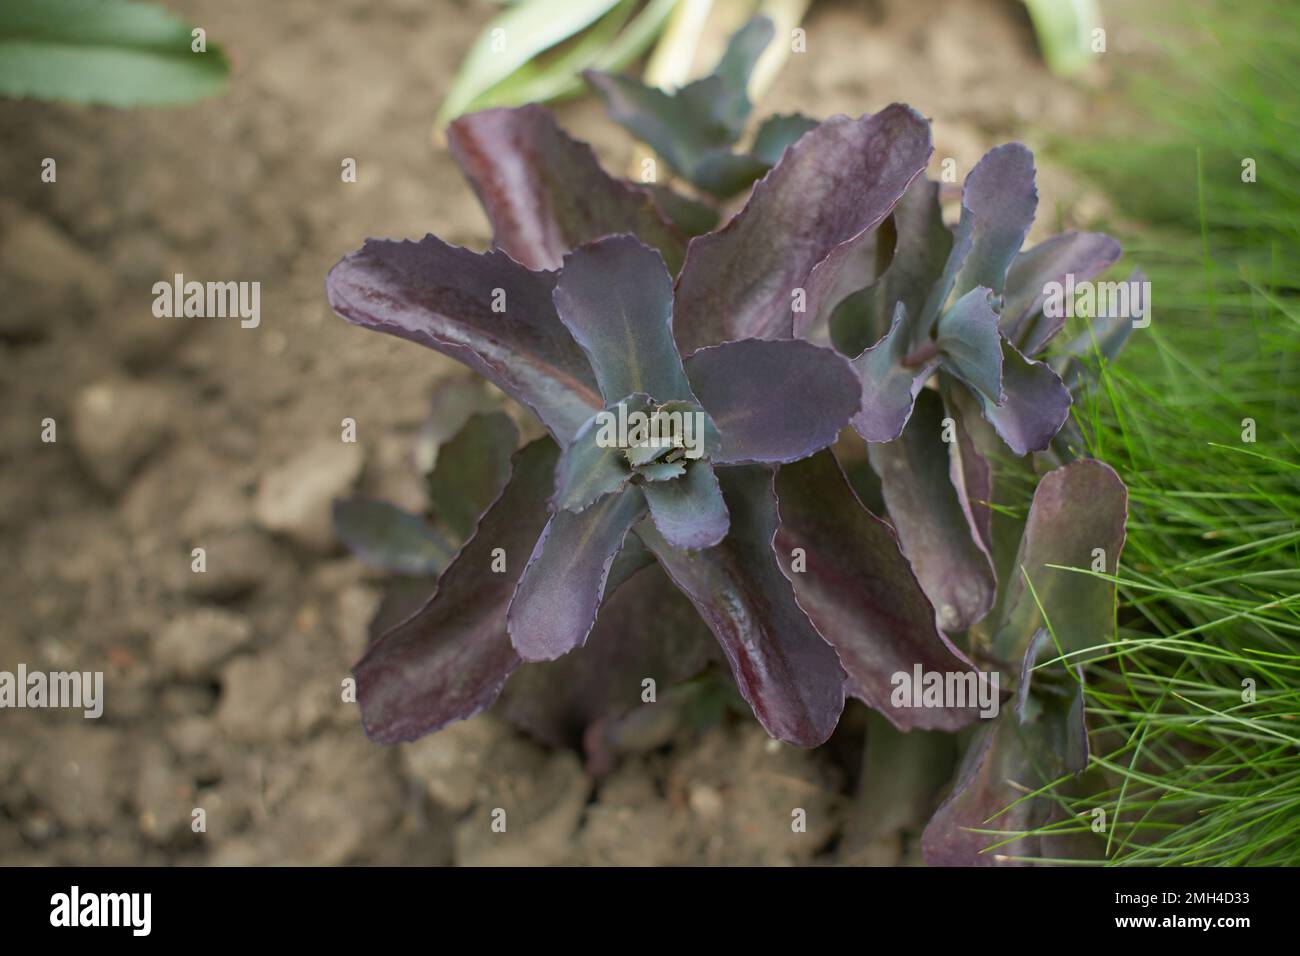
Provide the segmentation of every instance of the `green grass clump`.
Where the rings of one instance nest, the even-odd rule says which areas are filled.
[[[1104,659],[1088,665],[1088,717],[1094,751],[1085,797],[1073,786],[1055,790],[1074,830],[1089,824],[1094,807],[1106,810],[1105,860],[1111,864],[1294,865],[1300,862],[1300,371],[1300,152],[1300,77],[1289,65],[1300,61],[1300,10],[1283,5],[1159,5],[1184,43],[1152,77],[1133,83],[1140,102],[1158,128],[1146,138],[1110,140],[1072,156],[1107,187],[1123,211],[1150,224],[1125,241],[1127,263],[1140,263],[1152,279],[1153,318],[1075,406],[1093,455],[1116,467],[1131,491],[1128,536],[1119,576],[1119,635]],[[1241,181],[1243,157],[1255,159],[1257,182]]]

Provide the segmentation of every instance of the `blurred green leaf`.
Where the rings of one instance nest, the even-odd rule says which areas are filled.
[[[467,111],[551,100],[574,92],[582,87],[580,75],[616,37],[637,5],[638,0],[620,0],[612,10],[582,32],[522,65],[505,79],[476,97]]]
[[[385,570],[408,575],[435,575],[443,569],[455,553],[455,546],[419,517],[387,502],[361,497],[355,497],[336,502],[333,513],[335,533],[359,559]]]
[[[527,0],[502,12],[491,21],[477,39],[466,56],[439,112],[438,123],[443,124],[470,109],[480,97],[545,51],[579,33],[617,6],[621,0]]]
[[[475,78],[470,75],[483,60],[473,52],[464,61],[438,116],[441,125],[464,113],[490,108],[551,101],[580,93],[586,88],[580,76],[585,69],[617,70],[627,67],[650,46],[679,0],[652,0],[637,10],[640,0],[615,0],[602,4],[607,10],[590,23],[550,43],[496,80],[496,72],[482,72]],[[516,11],[524,6],[557,9],[571,5],[554,0],[517,0],[511,5]],[[475,48],[485,45],[490,52],[492,31],[500,26],[504,13],[486,27]],[[510,34],[505,35],[508,47]]]
[[[1095,0],[1023,0],[1030,14],[1044,58],[1050,68],[1059,75],[1068,76],[1081,70],[1092,55],[1092,31],[1101,26],[1100,14]]]
[[[207,43],[205,52],[193,52],[191,28],[159,7],[127,0],[6,0],[0,7],[0,94],[15,97],[27,96],[124,107],[183,103],[224,92],[229,67],[225,55],[215,44]]]
[[[754,157],[773,167],[781,158],[786,148],[794,143],[804,134],[818,125],[818,121],[801,114],[781,114],[771,116],[764,120],[756,134],[751,153]]]
[[[502,491],[511,473],[510,459],[517,446],[518,434],[512,421],[503,411],[472,415],[459,433],[441,449],[436,466],[427,480],[431,509],[436,518],[459,540],[464,541],[473,533],[479,518]]]
[[[672,170],[687,179],[697,188],[723,199],[748,187],[771,166],[753,155],[732,152],[732,145],[741,137],[753,105],[746,94],[750,73],[774,34],[771,20],[757,16],[732,35],[720,62],[712,73],[671,93],[622,75],[592,70],[583,75],[605,101],[609,116],[637,138],[651,146]],[[769,132],[765,148],[774,149],[779,132]]]
[[[440,448],[458,434],[472,415],[500,410],[503,405],[504,396],[476,374],[467,372],[450,376],[434,386],[430,404],[430,413],[421,426],[414,449],[415,464],[422,475],[427,475],[436,465]]]

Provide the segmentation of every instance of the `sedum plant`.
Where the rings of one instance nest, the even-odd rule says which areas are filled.
[[[1118,245],[1101,234],[1067,234],[1021,252],[1037,204],[1032,156],[1018,143],[994,149],[967,177],[957,226],[944,225],[937,186],[923,176],[932,151],[927,120],[901,104],[859,118],[831,117],[797,136],[722,228],[690,238],[666,217],[661,194],[610,175],[539,106],[470,113],[448,127],[449,146],[493,224],[493,248],[479,254],[430,236],[418,241],[369,240],[330,270],[326,290],[335,312],[354,324],[408,339],[456,358],[534,414],[547,434],[517,450],[514,430],[466,443],[476,461],[503,463],[472,529],[464,521],[454,556],[431,558],[420,573],[440,572],[433,592],[376,636],[355,670],[363,726],[375,741],[412,740],[497,702],[541,738],[581,742],[598,765],[630,739],[659,739],[635,696],[647,676],[698,702],[691,679],[717,664],[771,736],[805,748],[825,742],[853,696],[901,730],[975,730],[951,793],[925,832],[925,854],[934,863],[980,863],[1042,851],[1040,839],[1001,852],[994,817],[1013,807],[1001,829],[1019,832],[1050,821],[1054,806],[1024,795],[1087,764],[1078,664],[1110,634],[1126,507],[1124,485],[1107,465],[1081,457],[1062,429],[1089,355],[1114,353],[1124,330],[1099,322],[1050,363],[1039,357],[1063,324],[1043,312],[1046,283],[1095,275],[1117,260]],[[976,678],[982,670],[1006,677],[1000,715],[984,722],[973,699],[915,707],[895,694],[898,675],[918,672]],[[994,535],[994,461],[1009,457],[1021,476],[1049,466],[1022,524],[1010,516]],[[394,517],[369,505],[342,511],[341,533],[362,554]],[[660,111],[669,127],[736,108],[725,82],[690,96],[697,105]],[[843,435],[862,436],[875,482],[846,474]],[[621,425],[669,421],[666,441]],[[866,507],[878,490],[888,521]],[[429,527],[404,540],[428,549]]]

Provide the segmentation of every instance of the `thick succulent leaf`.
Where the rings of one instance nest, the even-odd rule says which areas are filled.
[[[1071,654],[1109,642],[1114,636],[1115,583],[1089,573],[1096,563],[1108,575],[1115,576],[1125,537],[1127,490],[1113,469],[1097,460],[1081,459],[1043,476],[1035,493],[1011,579],[1006,583],[1007,594],[994,644],[995,655],[1007,662],[1020,660],[1037,629],[1048,626],[1064,651]],[[1074,656],[1071,664],[1086,658]]]
[[[652,462],[639,467],[636,471],[648,482],[666,482],[684,476],[686,472],[686,462],[680,459],[669,462]]]
[[[879,264],[872,274],[865,276],[864,288],[838,304],[831,320],[831,332],[837,347],[846,354],[854,355],[881,339],[890,330],[900,302],[913,320],[909,329],[909,348],[918,348],[929,335],[929,328],[922,329],[920,321],[928,295],[942,275],[953,245],[953,233],[944,223],[939,197],[940,184],[922,176],[913,181],[877,234],[877,242],[891,247],[877,250],[876,259]]]
[[[579,247],[567,255],[553,295],[559,317],[590,360],[607,407],[633,393],[647,394],[659,402],[694,399],[672,336],[673,283],[660,255],[632,236],[611,236]]]
[[[919,394],[911,420],[898,441],[867,446],[872,466],[880,478],[888,515],[923,590],[935,607],[938,625],[947,632],[961,631],[983,617],[992,606],[997,588],[992,562],[982,542],[977,540],[952,477],[949,446],[943,437],[945,408],[937,392],[926,389]]]
[[[603,598],[611,567],[630,528],[645,514],[646,504],[639,490],[629,487],[620,493],[608,495],[580,513],[561,511],[553,515],[543,530],[511,601],[506,620],[511,641],[522,659],[531,661],[552,660],[585,643]]]
[[[751,73],[762,54],[773,38],[775,28],[770,18],[759,16],[751,19],[730,37],[722,58],[709,78],[689,84],[680,91],[680,95],[691,103],[696,114],[706,117],[711,123],[726,130],[732,143],[742,134],[752,108],[747,90]]]
[[[1000,297],[1004,292],[1007,273],[1013,260],[1019,253],[1034,219],[1038,201],[1033,154],[1020,143],[1008,143],[990,150],[970,173],[963,187],[962,218],[958,227],[957,248],[963,245],[963,235],[969,235],[969,245],[956,282],[955,292],[958,297],[979,286],[987,287]]]
[[[634,184],[648,193],[661,214],[688,238],[707,233],[716,227],[720,217],[719,212],[715,207],[680,194],[667,185],[651,183],[645,184]]]
[[[955,730],[976,718],[974,710],[951,708],[899,708],[892,706],[893,674],[912,674],[915,664],[927,672],[970,671],[971,665],[936,627],[934,608],[925,596],[890,527],[867,510],[856,497],[830,449],[804,460],[780,467],[776,481],[780,520],[775,549],[783,570],[793,585],[798,603],[835,650],[848,676],[846,691],[886,716],[897,728]]]
[[[1042,800],[1021,800],[1025,788],[1035,790],[1043,784],[1028,758],[1015,720],[1005,713],[980,730],[972,740],[959,767],[951,794],[931,818],[921,837],[924,862],[932,866],[981,866],[1008,865],[1008,857],[1036,856],[1039,841],[1024,837],[1004,844],[995,851],[984,852],[1013,834],[1032,830],[1042,818]]]
[[[422,423],[416,438],[413,455],[417,469],[426,476],[435,468],[441,448],[459,433],[471,416],[501,410],[505,400],[501,392],[490,385],[480,376],[464,368],[437,381],[432,390],[429,413]]]
[[[1002,368],[1003,403],[999,405],[992,402],[983,394],[979,395],[984,416],[1011,450],[1018,455],[1046,449],[1067,418],[1072,400],[1069,392],[1054,371],[1044,362],[1027,359],[1004,338],[1001,343],[1003,359]]]
[[[1009,859],[1044,856],[1044,836],[1025,836],[991,849],[1012,834],[1033,830],[1048,822],[1057,811],[1053,802],[1045,796],[1026,797],[1027,793],[1087,767],[1088,749],[1080,674],[1069,675],[1058,663],[1051,675],[1032,671],[1040,657],[1050,654],[1050,637],[1042,630],[1027,647],[1020,668],[1020,682],[1010,707],[971,741],[950,795],[928,823],[922,838],[923,855],[928,864],[946,866],[1014,865],[1024,861]]]
[[[502,714],[522,729],[554,747],[576,746],[595,722],[630,713],[655,712],[677,683],[698,673],[717,653],[716,644],[693,607],[658,567],[648,567],[606,598],[586,646],[581,653],[568,655],[556,661],[524,664],[511,677],[498,706]],[[647,679],[655,680],[657,702],[643,703],[643,682]]]
[[[500,250],[481,254],[449,245],[431,235],[418,242],[371,240],[333,266],[325,284],[333,311],[351,322],[428,346],[466,364],[535,412],[556,438],[566,442],[603,402],[586,357],[558,318],[551,298],[556,278],[554,274],[528,271]]]
[[[655,558],[635,533],[625,537],[623,546],[612,564],[606,581],[605,594],[607,600],[626,582],[645,568],[655,564]]]
[[[756,159],[731,153],[731,146],[740,136],[751,108],[746,91],[748,77],[759,55],[770,41],[774,27],[766,18],[755,18],[733,36],[715,72],[672,93],[644,85],[631,78],[589,71],[584,75],[606,103],[611,118],[654,149],[672,169],[703,190],[721,198],[737,193],[766,171],[769,165]]]
[[[957,494],[958,501],[976,540],[988,554],[993,555],[992,503],[993,497],[993,473],[989,461],[982,452],[972,427],[978,425],[988,428],[987,424],[981,422],[975,405],[976,399],[960,388],[945,387],[942,392],[945,407],[954,422],[955,441],[950,447],[950,479]]]
[[[690,181],[698,188],[722,200],[748,188],[769,170],[770,166],[746,154],[733,153],[729,148],[718,148],[702,154],[695,163],[689,175]]]
[[[990,290],[978,286],[960,298],[939,319],[936,325],[935,344],[942,356],[945,369],[960,379],[989,401],[996,403],[1002,399],[1002,341],[998,328],[998,316],[990,305]]]
[[[1055,662],[1035,672],[1036,666],[1057,656],[1053,636],[1044,628],[1040,628],[1030,641],[1023,660],[1015,700],[1015,713],[1023,733],[1031,735],[1030,742],[1043,768],[1056,777],[1065,772],[1077,774],[1086,770],[1091,756],[1085,716],[1084,676],[1082,667]]]
[[[386,633],[412,616],[426,605],[437,588],[437,576],[419,576],[393,575],[384,582],[383,596],[378,607],[367,626],[367,645],[372,644]]]
[[[778,520],[771,473],[767,468],[754,466],[719,469],[718,475],[732,521],[731,534],[714,549],[690,551],[673,547],[647,521],[636,531],[677,586],[685,593],[720,643],[740,691],[769,735],[802,747],[818,746],[830,736],[843,709],[845,674],[833,649],[819,634],[796,601],[792,587],[781,570],[772,546]]]
[[[804,114],[774,114],[763,121],[756,134],[750,153],[754,158],[770,167],[775,165],[779,162],[787,148],[799,140],[804,134],[817,127],[818,121]]]
[[[900,301],[892,324],[886,336],[851,362],[862,387],[861,407],[852,419],[853,428],[868,442],[891,442],[901,435],[911,416],[916,397],[939,364],[937,356],[915,367],[905,363],[909,355],[910,331],[904,304]]]
[[[675,547],[686,549],[708,548],[717,545],[728,533],[729,517],[716,475],[708,461],[702,460],[690,464],[682,477],[670,480],[647,482],[641,485],[654,524],[660,535]]]
[[[552,508],[578,512],[606,495],[622,489],[631,477],[631,470],[623,449],[603,435],[602,413],[598,413],[585,423],[562,453],[556,469],[555,493],[551,501]],[[646,413],[654,406],[647,395],[633,394],[617,403],[609,410],[618,415],[623,407],[628,413],[637,412]]]
[[[548,439],[540,439],[516,453],[510,482],[440,579],[436,591],[422,609],[373,643],[354,669],[363,726],[368,736],[380,742],[411,740],[482,711],[495,700],[508,675],[519,661],[506,633],[506,608],[532,547],[547,522],[546,501],[559,449]],[[504,554],[504,572],[493,571],[493,563]]]
[[[605,103],[610,118],[630,132],[635,138],[649,145],[678,174],[688,176],[701,155],[709,150],[728,145],[720,130],[699,126],[682,99],[661,89],[644,85],[632,77],[588,71],[583,76]]]
[[[336,502],[332,508],[335,533],[359,559],[382,569],[403,575],[431,575],[439,573],[449,563],[455,552],[453,544],[419,517],[387,502],[361,497],[353,497]]]
[[[750,156],[734,153],[730,145],[734,140],[731,132],[707,118],[698,115],[696,101],[705,104],[711,95],[721,95],[722,84],[715,78],[706,78],[676,94],[646,86],[631,78],[588,71],[585,75],[591,85],[605,100],[610,117],[628,130],[638,139],[649,144],[671,169],[705,192],[722,199],[741,191],[766,172],[768,165]],[[694,96],[689,100],[682,96],[688,88]]]
[[[460,541],[471,535],[479,517],[498,496],[508,480],[511,469],[510,460],[518,441],[518,433],[511,419],[503,412],[473,415],[456,436],[441,448],[436,466],[427,479],[431,511]]]
[[[974,167],[964,183],[961,214],[951,252],[940,279],[930,290],[922,316],[922,333],[927,334],[954,290],[958,298],[978,286],[986,286],[997,296],[1003,295],[1007,272],[1032,224],[1037,204],[1037,194],[1032,153],[1020,143],[1011,143],[991,149]]]
[[[688,357],[684,366],[693,389],[721,437],[721,450],[711,456],[715,464],[762,462],[775,463],[798,460],[833,443],[841,430],[858,411],[862,392],[855,372],[848,361],[833,351],[799,340],[769,340],[747,339],[703,348]]]
[[[630,233],[660,252],[674,274],[682,264],[685,242],[680,233],[663,219],[648,194],[605,173],[589,146],[567,136],[546,109],[532,105],[514,109],[492,109],[459,118],[448,127],[448,141],[455,159],[473,187],[492,224],[495,245],[531,269],[558,269],[564,254],[582,243],[613,234]]]
[[[1069,275],[1077,282],[1089,280],[1105,271],[1118,260],[1122,248],[1116,240],[1102,233],[1068,232],[1051,238],[1016,256],[1007,274],[1005,297],[1000,324],[1002,333],[1028,356],[1036,356],[1060,329],[1065,320],[1064,313],[1055,319],[1042,314],[1047,286],[1055,281],[1064,285]]]
[[[1088,328],[1067,343],[1050,363],[1070,392],[1075,395],[1092,370],[1084,360],[1098,355],[1108,361],[1114,360],[1127,341],[1133,329],[1133,319],[1120,316],[1110,317],[1090,318]],[[1145,282],[1146,278],[1141,269],[1134,269],[1127,281],[1131,284]]]
[[[829,313],[845,290],[838,283],[840,271],[854,261],[853,252],[889,212],[923,168],[931,152],[929,124],[910,108],[896,104],[857,121],[841,116],[828,119],[787,149],[780,163],[756,185],[744,209],[720,231],[693,240],[677,286],[675,334],[683,355],[702,347],[742,338],[786,338],[796,334],[795,318],[803,329],[814,326],[822,309]]]

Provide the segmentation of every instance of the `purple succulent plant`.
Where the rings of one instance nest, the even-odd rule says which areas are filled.
[[[551,660],[585,643],[604,599],[651,554],[717,637],[743,696],[772,735],[807,747],[826,740],[838,720],[846,691],[887,709],[889,661],[910,662],[920,653],[938,667],[969,667],[943,635],[890,530],[861,506],[828,452],[806,482],[774,481],[773,465],[804,460],[830,445],[860,408],[860,385],[846,357],[791,335],[772,337],[790,313],[782,285],[834,272],[835,234],[871,229],[885,217],[930,155],[928,124],[911,110],[897,106],[859,120],[830,120],[832,153],[774,172],[723,234],[696,238],[687,251],[644,192],[601,173],[588,148],[565,137],[542,109],[477,113],[453,124],[450,142],[494,223],[494,250],[479,254],[427,237],[419,242],[369,241],[333,268],[326,284],[333,309],[352,322],[419,342],[459,359],[536,413],[552,436],[518,452],[509,483],[444,574],[426,606],[374,643],[356,669],[365,729],[379,740],[410,739],[490,705],[519,660]],[[839,571],[830,585],[784,569],[773,546],[781,512],[801,516],[782,530],[788,547],[824,554],[838,529],[814,515],[817,500],[864,529],[865,537],[840,550],[879,579],[866,586]],[[705,424],[701,454],[600,442],[604,415],[697,415]],[[826,221],[825,202],[793,224],[813,188],[825,196],[824,168],[836,168],[846,207]],[[969,713],[892,713],[901,726],[959,726]],[[729,296],[739,280],[750,284],[738,301]],[[683,262],[674,288],[670,267]]]
[[[1117,260],[1119,245],[1102,234],[1068,233],[1021,252],[1037,203],[1032,155],[1017,143],[995,148],[968,175],[956,228],[944,226],[937,185],[923,176],[932,152],[929,123],[901,104],[858,118],[779,118],[745,155],[731,153],[750,109],[743,85],[771,30],[758,20],[735,38],[715,75],[670,97],[618,78],[590,76],[618,118],[704,191],[723,197],[761,174],[743,208],[720,229],[688,238],[665,214],[694,204],[665,188],[615,180],[540,107],[482,111],[451,124],[449,145],[493,224],[493,248],[480,254],[439,240],[370,241],[332,268],[326,286],[334,311],[355,324],[415,341],[459,360],[536,414],[549,435],[514,451],[517,435],[501,415],[475,417],[458,438],[478,467],[445,467],[443,496],[463,498],[450,540],[418,518],[363,501],[340,508],[340,529],[357,550],[411,573],[439,573],[436,590],[376,637],[355,669],[364,728],[376,741],[410,740],[491,706],[523,661],[502,706],[545,740],[583,739],[600,762],[629,739],[655,739],[658,717],[619,716],[609,697],[647,672],[688,679],[717,654],[698,639],[711,631],[740,694],[771,736],[806,747],[828,739],[849,695],[880,711],[896,728],[956,731],[977,719],[973,706],[895,707],[890,695],[899,672],[969,673],[975,666],[948,636],[965,630],[970,653],[1007,674],[1016,688],[1008,707],[977,733],[951,794],[927,828],[923,849],[932,863],[988,863],[989,818],[1003,815],[1006,830],[1024,830],[1048,819],[1043,801],[1019,801],[1017,788],[1081,769],[1088,759],[1079,663],[1110,634],[1126,508],[1125,486],[1107,465],[1077,456],[1077,437],[1062,431],[1090,349],[1112,357],[1130,326],[1102,320],[1049,359],[1043,353],[1064,322],[1043,312],[1049,282],[1094,277]],[[1024,527],[1018,556],[999,582],[993,558],[993,454],[1001,444],[1017,455],[1045,451],[1066,464],[1043,477]],[[867,509],[831,447],[850,424],[866,441],[889,524]],[[1042,845],[1025,841],[1002,855],[1038,852]],[[562,708],[537,703],[568,691]],[[651,434],[627,424],[668,423]]]

